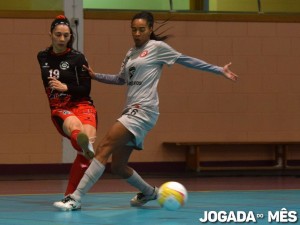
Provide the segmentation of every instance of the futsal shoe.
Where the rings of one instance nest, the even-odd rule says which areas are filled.
[[[152,200],[156,200],[157,198],[158,192],[158,188],[156,187],[154,187],[153,193],[150,195],[145,195],[142,193],[141,192],[139,193],[130,200],[130,205],[134,207],[138,207],[142,206],[148,202]]]
[[[83,156],[89,160],[91,160],[95,155],[95,153],[92,145],[89,140],[88,136],[84,133],[80,132],[77,137],[77,142],[80,147],[81,147]]]
[[[67,195],[65,198],[60,201],[56,202],[54,202],[53,206],[58,209],[62,210],[63,211],[68,211],[77,210],[81,209],[81,204],[80,202],[75,200],[71,195]]]

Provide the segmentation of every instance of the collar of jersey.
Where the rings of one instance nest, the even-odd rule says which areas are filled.
[[[52,48],[51,50],[51,54],[54,55],[59,56],[64,55],[71,51],[71,48],[67,48],[64,52],[59,53],[55,53],[53,50]]]

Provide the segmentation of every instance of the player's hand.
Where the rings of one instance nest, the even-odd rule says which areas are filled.
[[[89,74],[92,79],[95,79],[95,73],[92,69],[91,67],[87,67],[86,65],[83,65],[83,68],[87,70]]]
[[[230,70],[229,67],[230,67],[232,63],[231,62],[227,64],[223,67],[223,75],[227,78],[233,81],[237,81],[238,77],[238,75],[237,75]]]
[[[49,87],[53,90],[58,90],[56,91],[64,92],[68,90],[68,89],[67,85],[61,82],[54,77],[48,77],[49,82],[48,83]]]

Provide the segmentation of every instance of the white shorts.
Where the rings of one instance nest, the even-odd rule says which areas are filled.
[[[124,110],[122,116],[117,120],[120,122],[133,134],[135,138],[131,142],[126,145],[130,146],[134,147],[133,148],[138,150],[142,150],[143,148],[144,139],[148,132],[153,128],[157,121],[159,113],[154,111],[147,110],[140,108],[132,107]]]

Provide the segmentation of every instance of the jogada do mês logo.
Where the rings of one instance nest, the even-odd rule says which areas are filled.
[[[206,222],[214,223],[218,222],[223,223],[247,223],[252,222],[257,223],[261,220],[266,220],[270,223],[274,222],[279,223],[297,223],[298,219],[298,216],[296,211],[289,211],[285,208],[280,209],[282,210],[276,211],[267,211],[267,213],[266,214],[262,213],[256,213],[252,211],[217,211],[204,211],[203,215],[204,216],[198,219],[202,223],[208,223]]]

